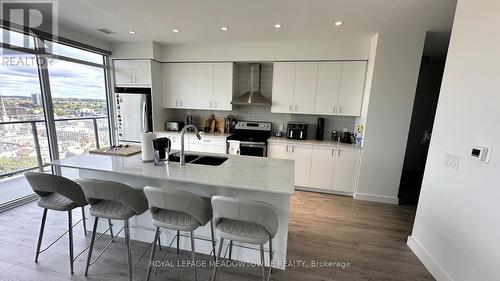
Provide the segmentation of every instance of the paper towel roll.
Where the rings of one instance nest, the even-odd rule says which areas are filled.
[[[156,137],[155,133],[150,132],[146,132],[141,135],[141,160],[144,161],[152,161],[153,159],[153,153],[152,142]]]

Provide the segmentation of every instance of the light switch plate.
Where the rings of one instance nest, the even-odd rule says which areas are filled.
[[[446,166],[453,169],[458,169],[461,158],[459,155],[454,154],[450,153],[446,153],[445,155],[444,164]]]

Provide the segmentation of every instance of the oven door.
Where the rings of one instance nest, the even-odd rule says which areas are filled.
[[[267,157],[267,144],[263,142],[240,142],[240,155],[254,156],[263,157]]]

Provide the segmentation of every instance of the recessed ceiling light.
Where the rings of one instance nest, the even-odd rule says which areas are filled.
[[[282,25],[280,24],[276,24],[273,26],[277,29],[281,29],[282,27]]]
[[[180,30],[175,28],[171,30],[173,31],[171,32],[178,33],[180,32]]]
[[[220,29],[223,31],[227,31],[230,29],[228,27],[224,26],[223,25]]]
[[[336,26],[341,26],[343,23],[343,21],[335,21],[334,24]]]
[[[130,29],[129,34],[135,35],[133,34],[136,34],[136,32],[131,30]]]

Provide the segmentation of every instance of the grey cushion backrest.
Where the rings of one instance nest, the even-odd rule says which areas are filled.
[[[144,192],[147,198],[151,212],[154,213],[161,209],[183,212],[193,216],[201,225],[205,225],[212,217],[212,210],[209,201],[199,196],[189,192],[158,187],[146,186]]]
[[[132,209],[137,216],[145,212],[148,208],[147,201],[141,189],[137,189],[121,183],[94,179],[79,179],[78,182],[81,186],[88,201],[91,205],[97,204],[101,200],[116,201]]]
[[[55,193],[62,195],[72,201],[79,206],[83,206],[87,205],[87,201],[85,196],[80,185],[77,183],[71,180],[61,176],[38,172],[26,172],[24,175],[35,193],[42,197]]]
[[[278,219],[277,210],[273,205],[263,202],[258,201],[240,200],[240,199],[222,196],[213,196],[211,200],[213,211],[213,219],[215,226],[219,223],[221,219],[225,218],[250,222],[257,223],[263,226],[270,234],[271,238],[275,237],[279,224]]]

